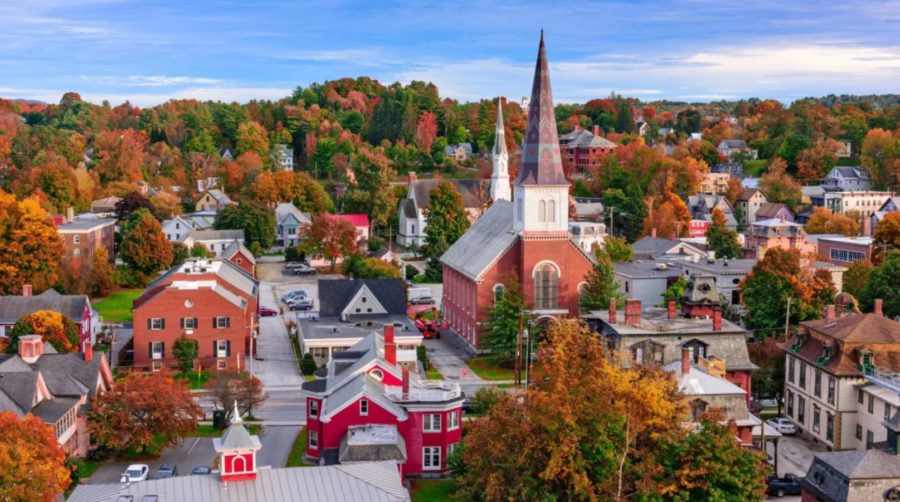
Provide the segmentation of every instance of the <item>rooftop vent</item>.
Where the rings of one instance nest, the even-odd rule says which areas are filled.
[[[658,270],[666,270],[668,269],[668,265],[664,263],[656,263],[655,265],[655,269]]]

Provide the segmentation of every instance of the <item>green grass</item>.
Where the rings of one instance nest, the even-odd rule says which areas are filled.
[[[143,293],[143,289],[123,289],[112,294],[102,299],[94,301],[92,305],[100,314],[104,321],[113,322],[127,322],[132,321],[132,302]]]
[[[306,452],[307,444],[307,432],[306,428],[302,428],[295,440],[287,461],[286,467],[304,467],[313,466],[314,464],[307,463],[304,459],[304,456]]]
[[[454,479],[432,480],[426,480],[416,480],[412,481],[412,502],[438,502],[455,500],[452,496],[456,489],[456,485]]]
[[[195,390],[205,388],[211,376],[210,371],[204,371],[199,372],[195,371],[191,371],[186,373],[180,373],[174,376],[175,379],[186,380],[188,381],[190,389]]]
[[[488,358],[482,357],[469,359],[466,363],[470,369],[480,377],[486,380],[514,380],[515,376],[515,372],[514,368],[507,368],[499,365]]]
[[[768,165],[769,161],[762,159],[758,160],[749,160],[744,162],[744,166],[743,171],[745,176],[752,177],[759,177]]]
[[[442,380],[444,377],[437,369],[429,359],[427,365],[426,378],[430,380]]]
[[[92,461],[80,458],[75,460],[76,468],[76,473],[79,479],[80,480],[84,480],[90,477],[103,465],[103,461]]]

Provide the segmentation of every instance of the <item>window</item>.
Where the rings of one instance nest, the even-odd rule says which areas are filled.
[[[835,404],[835,378],[829,375],[828,380],[828,391],[827,400],[828,404]]]
[[[161,370],[162,368],[162,363],[159,361],[153,361],[152,364],[152,368],[151,366],[152,371],[157,372]]]
[[[814,395],[817,397],[821,397],[821,372],[818,370],[816,370],[814,380]]]
[[[311,399],[308,400],[309,417],[318,417],[318,401]]]
[[[690,349],[691,353],[691,359],[692,363],[697,364],[699,358],[707,358],[707,344],[695,339],[690,341],[683,344],[683,347]]]
[[[441,447],[424,447],[423,449],[422,466],[423,470],[440,470],[441,466],[440,458],[441,452]]]
[[[864,393],[862,389],[858,390],[858,402],[859,404],[863,404],[864,402]]]
[[[154,342],[150,342],[150,351],[149,349],[151,359],[163,359],[165,356],[165,343],[161,341],[156,341]]]
[[[190,317],[188,318],[181,318],[181,329],[197,329],[197,318]]]
[[[805,390],[806,378],[806,364],[803,362],[800,363],[799,372],[800,370],[798,382],[799,386]]]
[[[308,430],[308,438],[309,448],[312,449],[317,449],[318,447],[318,433],[319,432],[310,430],[309,432]]]
[[[441,432],[441,414],[424,414],[423,431],[426,432]]]
[[[834,423],[834,416],[830,413],[826,413],[826,439],[829,441],[833,441]]]
[[[497,284],[493,287],[493,291],[494,297],[495,302],[500,300],[503,294],[504,290],[504,285],[502,284]]]
[[[226,340],[213,340],[213,349],[215,357],[222,358],[226,357],[230,357],[230,341]]]
[[[459,411],[451,411],[448,415],[448,430],[453,430],[459,428]]]
[[[873,447],[874,441],[874,432],[870,430],[866,430],[866,449],[870,449]]]
[[[815,432],[819,432],[820,428],[820,409],[818,405],[813,405],[813,420],[812,427]]]
[[[545,201],[541,200],[538,205],[538,222],[547,222],[547,210]]]
[[[383,380],[384,376],[383,372],[379,369],[373,369],[373,370],[369,372],[369,375],[373,377],[375,379],[379,381]],[[401,350],[409,350],[403,347],[405,347],[406,346],[399,346],[398,348]],[[413,350],[415,350],[415,346],[413,346]]]
[[[786,409],[787,415],[793,418],[794,416],[793,410],[794,406],[793,407],[794,401],[794,395],[792,391],[787,391]]]
[[[798,405],[797,418],[797,422],[801,424],[805,424],[805,400],[802,396],[798,396]]]
[[[559,273],[556,267],[550,263],[542,263],[535,268],[534,275],[534,286],[535,290],[534,299],[534,307],[537,309],[556,309],[557,305],[558,283]]]
[[[547,211],[548,221],[551,222],[555,222],[556,220],[556,214],[555,201],[551,200],[548,202]]]
[[[830,256],[832,261],[852,262],[864,260],[866,259],[866,254],[861,252],[855,251],[851,251],[842,249],[838,249],[832,248],[830,251]]]
[[[862,433],[863,429],[861,425],[857,424],[856,426],[855,435],[856,439],[861,440],[862,440]]]
[[[890,404],[886,402],[884,404],[884,420],[886,421],[890,420],[891,408]]]
[[[632,350],[633,360],[639,364],[662,364],[663,360],[664,347],[663,345],[649,340],[645,340],[632,346]]]
[[[448,456],[452,456],[456,451],[458,448],[459,443],[453,443],[448,446]]]
[[[221,329],[230,327],[230,318],[223,316],[219,316],[214,318],[214,328]]]
[[[692,420],[696,422],[700,420],[701,415],[706,412],[707,408],[707,403],[699,399],[695,399],[689,403],[691,411]]]
[[[165,318],[149,318],[148,321],[148,328],[152,330],[160,330],[165,329]]]
[[[361,399],[359,403],[359,414],[362,416],[366,416],[368,415],[369,407],[369,403],[367,399]]]
[[[217,369],[222,370],[228,369],[227,368],[227,359],[218,359],[217,362]]]
[[[795,362],[795,358],[788,356],[788,367],[787,378],[789,383],[794,383]]]
[[[868,396],[868,401],[867,410],[870,414],[874,414],[874,395],[870,394]]]
[[[74,244],[80,244],[81,242],[80,235],[77,235],[77,234],[73,236],[73,240]]]

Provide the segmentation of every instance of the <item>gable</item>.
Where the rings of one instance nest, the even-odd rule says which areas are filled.
[[[341,317],[345,318],[349,316],[356,315],[377,314],[384,315],[388,314],[387,310],[381,303],[373,292],[364,283],[348,303],[341,313]]]

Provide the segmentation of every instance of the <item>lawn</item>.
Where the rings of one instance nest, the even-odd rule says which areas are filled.
[[[93,301],[92,305],[100,314],[104,321],[111,322],[128,322],[132,321],[132,302],[143,293],[143,289],[125,289],[116,292],[102,299]]]
[[[307,432],[306,428],[302,428],[295,440],[287,461],[286,467],[304,467],[313,466],[314,464],[307,463],[304,459],[304,456],[306,452],[307,442]]]
[[[429,362],[428,369],[426,373],[426,378],[429,380],[443,380],[443,375]]]
[[[201,389],[206,386],[211,375],[209,371],[191,371],[187,373],[180,373],[176,375],[174,379],[187,380],[191,390]]]
[[[478,357],[467,360],[466,363],[472,371],[485,380],[498,381],[510,381],[515,379],[515,371],[514,367],[507,368],[496,363],[487,357]],[[541,363],[536,361],[532,363],[532,370],[535,374],[541,371]],[[525,370],[523,367],[522,372],[522,378],[525,379]],[[533,381],[533,376],[529,379]]]
[[[453,479],[446,479],[442,480],[418,480],[412,481],[412,502],[433,502],[450,501],[455,499],[450,495],[457,489]]]

